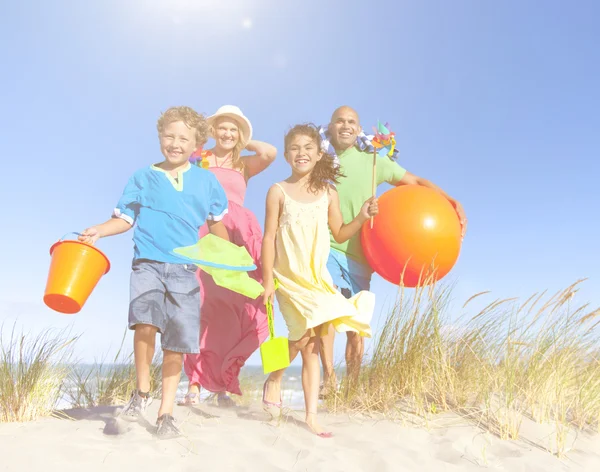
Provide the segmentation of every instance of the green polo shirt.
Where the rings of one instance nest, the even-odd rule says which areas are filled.
[[[351,222],[359,213],[365,201],[369,199],[372,195],[373,154],[368,152],[362,152],[355,145],[338,155],[342,173],[345,177],[340,178],[336,187],[339,197],[343,220],[345,224]],[[387,157],[377,156],[376,179],[377,186],[385,182],[395,185],[404,177],[406,170]],[[344,243],[337,243],[331,236],[330,241],[331,247],[344,253],[349,257],[368,266],[362,249],[359,230],[354,236]]]

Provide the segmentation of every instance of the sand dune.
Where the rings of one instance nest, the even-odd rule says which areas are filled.
[[[567,458],[559,459],[546,449],[552,449],[552,426],[525,422],[522,427],[522,439],[515,441],[503,441],[454,415],[440,415],[428,422],[406,415],[394,420],[322,413],[322,423],[336,433],[333,439],[321,439],[309,433],[302,425],[303,412],[286,410],[281,420],[273,420],[255,403],[248,407],[222,409],[208,404],[192,407],[176,407],[175,415],[185,437],[172,440],[158,440],[153,435],[158,401],[147,410],[147,421],[133,424],[114,419],[118,408],[102,407],[85,410],[64,410],[62,418],[49,418],[22,424],[0,424],[0,471],[132,471],[197,471],[202,470],[263,471],[419,471],[474,470],[537,471],[600,470],[600,438],[586,434],[572,435],[568,439],[572,445]]]

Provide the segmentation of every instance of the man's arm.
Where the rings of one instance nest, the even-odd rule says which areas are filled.
[[[464,238],[467,226],[467,219],[463,208],[460,202],[450,196],[438,186],[430,181],[406,171],[404,175],[395,185],[399,186],[402,185],[418,185],[430,188],[436,191],[446,198],[454,207],[459,217],[460,223],[462,227],[462,232],[461,236]]]

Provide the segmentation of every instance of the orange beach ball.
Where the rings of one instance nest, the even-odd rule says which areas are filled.
[[[362,246],[367,260],[374,271],[389,282],[406,287],[425,285],[426,281],[436,281],[441,279],[452,269],[458,258],[461,247],[461,226],[455,210],[448,200],[433,189],[416,185],[398,186],[382,194],[379,200],[379,214],[375,216],[372,230],[369,221],[365,223],[361,231]]]

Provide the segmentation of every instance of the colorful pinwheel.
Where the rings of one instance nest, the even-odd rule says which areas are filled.
[[[393,158],[394,151],[396,143],[395,137],[395,133],[390,131],[388,127],[389,125],[387,122],[384,126],[379,120],[377,126],[373,128],[375,132],[374,138],[372,140],[372,144],[376,151],[378,155]]]
[[[373,163],[372,186],[372,194],[374,198],[376,195],[376,171],[377,157],[378,155],[382,157],[386,156],[391,159],[394,157],[394,153],[396,142],[395,137],[395,133],[390,131],[387,122],[384,126],[378,119],[377,127],[373,127],[375,134],[371,141],[374,150],[373,153]],[[373,217],[370,218],[370,228],[373,229]]]

